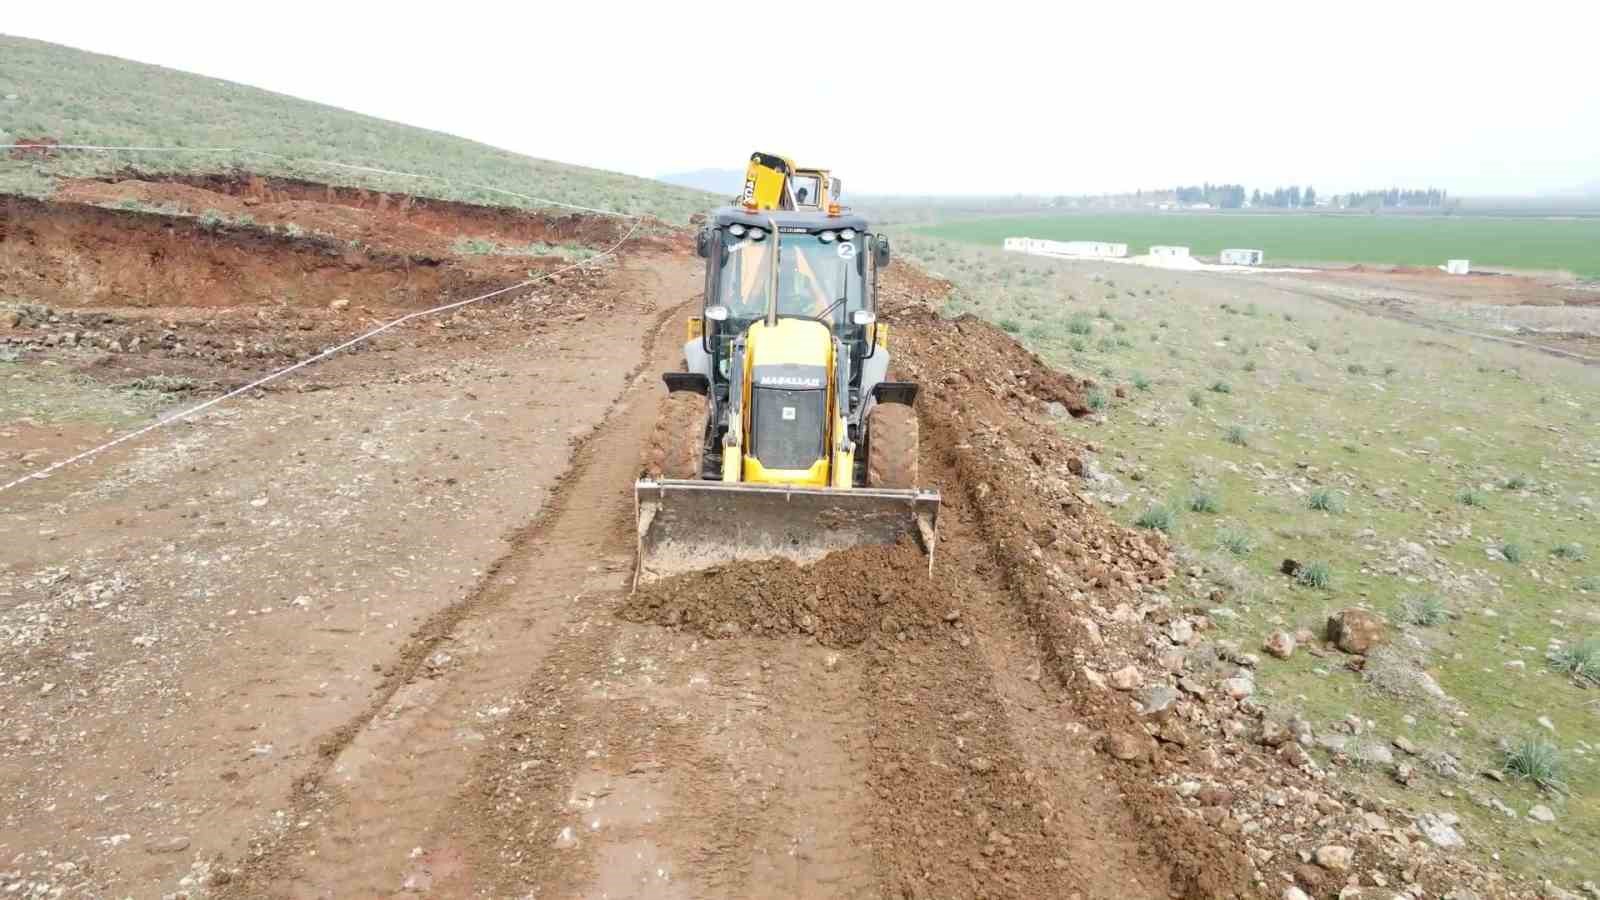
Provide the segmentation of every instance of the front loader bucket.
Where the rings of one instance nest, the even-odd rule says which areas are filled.
[[[931,569],[941,495],[932,491],[861,488],[851,489],[812,488],[708,481],[647,479],[636,482],[638,553],[635,586],[669,576],[741,560],[788,558],[804,565],[835,551],[867,544],[893,544],[906,534],[915,535],[928,555]]]

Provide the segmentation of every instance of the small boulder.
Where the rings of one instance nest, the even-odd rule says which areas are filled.
[[[1130,691],[1139,687],[1143,682],[1143,675],[1136,666],[1128,665],[1111,673],[1108,679],[1111,686],[1117,690]]]
[[[1151,740],[1146,736],[1122,732],[1107,734],[1102,746],[1107,753],[1118,760],[1127,761],[1135,761],[1148,758],[1152,751]]]
[[[1294,637],[1285,631],[1277,631],[1269,635],[1263,645],[1263,650],[1274,657],[1281,659],[1288,659],[1293,653],[1296,647],[1296,641]]]
[[[1169,639],[1175,644],[1186,645],[1194,639],[1194,627],[1186,618],[1178,618],[1169,623],[1167,630]]]
[[[1533,806],[1529,811],[1528,816],[1536,821],[1547,824],[1552,823],[1556,820],[1556,816],[1550,808],[1541,804]]]
[[[1223,680],[1222,685],[1229,696],[1236,700],[1241,700],[1253,694],[1254,690],[1253,680],[1247,677],[1237,676]]]
[[[1177,690],[1165,684],[1157,684],[1148,686],[1139,691],[1135,696],[1141,707],[1142,714],[1146,716],[1165,716],[1179,697]]]
[[[1327,622],[1327,638],[1345,652],[1364,655],[1387,640],[1385,620],[1373,612],[1357,608],[1347,608],[1331,616]]]
[[[1432,815],[1425,815],[1418,818],[1416,823],[1418,828],[1427,840],[1434,845],[1443,849],[1452,849],[1461,847],[1465,845],[1465,841],[1451,823],[1440,816]]]
[[[1336,872],[1343,872],[1349,870],[1353,861],[1354,851],[1350,848],[1338,845],[1324,845],[1315,851],[1314,860],[1318,866],[1326,870]]]
[[[1284,724],[1271,718],[1262,720],[1258,742],[1265,746],[1277,748],[1287,743],[1292,739],[1292,734]]]

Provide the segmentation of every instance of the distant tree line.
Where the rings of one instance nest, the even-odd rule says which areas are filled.
[[[1315,205],[1318,195],[1314,188],[1308,185],[1302,189],[1298,186],[1280,187],[1266,193],[1259,190],[1253,191],[1250,200],[1252,207],[1292,208],[1311,207]]]
[[[1444,207],[1449,199],[1447,193],[1444,189],[1431,188],[1424,190],[1402,190],[1397,188],[1350,193],[1340,197],[1340,205],[1347,207],[1379,208],[1384,207]]]
[[[1243,207],[1246,195],[1245,187],[1237,184],[1213,184],[1208,183],[1198,186],[1181,186],[1174,189],[1173,198],[1177,203],[1187,204],[1206,203],[1219,208],[1233,209]]]

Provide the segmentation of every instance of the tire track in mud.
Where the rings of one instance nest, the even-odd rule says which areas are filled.
[[[318,765],[298,781],[290,829],[267,838],[221,893],[225,896],[343,897],[385,894],[402,889],[408,855],[439,809],[448,806],[481,740],[479,730],[506,710],[502,704],[530,674],[568,616],[574,598],[591,591],[611,589],[626,578],[628,556],[599,557],[596,552],[615,539],[619,513],[632,503],[627,489],[636,470],[634,449],[651,423],[640,407],[653,406],[653,373],[671,340],[663,340],[684,308],[675,304],[656,313],[642,340],[639,360],[627,375],[625,389],[599,423],[576,443],[571,465],[558,479],[541,514],[513,535],[507,552],[489,567],[473,592],[441,610],[416,630],[391,669],[383,689],[367,712],[321,741]],[[656,283],[650,291],[663,291],[659,271],[641,270]]]

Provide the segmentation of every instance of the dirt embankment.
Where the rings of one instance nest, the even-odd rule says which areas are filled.
[[[95,205],[0,196],[0,345],[9,354],[48,356],[87,376],[125,382],[148,375],[168,376],[164,384],[183,391],[227,382],[227,376],[252,374],[304,358],[403,313],[501,289],[540,273],[566,270],[536,285],[354,348],[358,352],[409,345],[491,340],[555,326],[563,319],[598,311],[593,292],[609,280],[615,267],[609,259],[574,270],[572,259],[493,255],[429,255],[377,244],[344,241],[297,224],[317,217],[296,213],[295,228]],[[361,212],[340,207],[318,207],[321,213]],[[621,251],[625,255],[639,250],[632,241]],[[448,235],[425,234],[445,245]]]
[[[233,220],[248,218],[261,225],[295,226],[309,233],[320,233],[346,240],[357,240],[398,252],[447,255],[461,239],[478,239],[504,244],[539,244],[580,246],[598,250],[615,243],[629,229],[628,219],[575,213],[542,213],[525,209],[479,205],[246,173],[153,175],[131,171],[114,178],[76,180],[63,183],[54,198],[65,202],[177,209],[196,216],[209,212]]]

